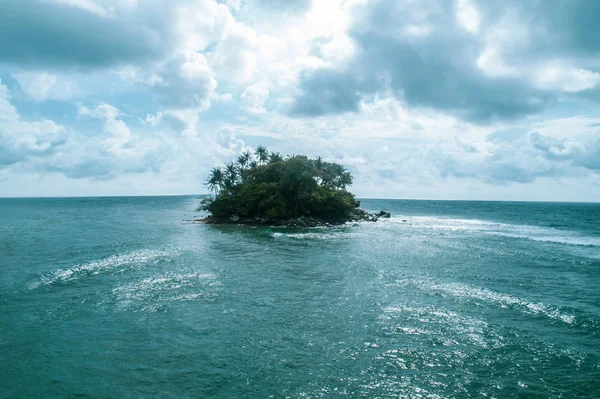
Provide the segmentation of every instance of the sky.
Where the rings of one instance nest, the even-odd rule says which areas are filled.
[[[282,154],[306,154],[342,164],[356,176],[352,190],[358,197],[554,201],[600,201],[600,1],[583,0],[221,0],[0,0],[0,197],[202,194],[208,191],[203,183],[210,169],[262,144]]]

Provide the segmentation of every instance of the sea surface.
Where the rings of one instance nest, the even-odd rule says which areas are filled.
[[[600,398],[600,204],[384,200],[363,200],[364,209],[391,211],[392,219],[333,228],[294,230],[280,228],[194,224],[199,196],[35,199],[0,199],[0,398]]]

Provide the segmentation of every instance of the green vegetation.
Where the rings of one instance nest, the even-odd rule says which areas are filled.
[[[206,183],[210,191],[214,193],[214,198],[206,198],[200,208],[211,212],[213,221],[228,221],[233,214],[242,218],[256,220],[281,220],[302,217],[310,217],[326,221],[341,222],[349,218],[360,204],[346,188],[352,184],[353,176],[341,165],[324,161],[321,157],[310,159],[302,155],[292,155],[285,157],[278,153],[270,152],[263,146],[258,146],[254,152],[244,152],[233,162],[212,169]]]

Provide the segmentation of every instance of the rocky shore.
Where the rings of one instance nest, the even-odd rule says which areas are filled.
[[[391,214],[383,210],[377,213],[369,213],[363,209],[357,208],[353,213],[344,218],[338,219],[333,218],[329,219],[317,218],[310,216],[300,216],[296,218],[284,219],[276,219],[256,216],[251,218],[247,217],[241,217],[235,214],[227,218],[216,218],[211,216],[201,219],[195,219],[194,221],[199,223],[216,224],[233,224],[256,225],[284,226],[292,228],[327,227],[345,224],[348,222],[375,222],[382,218],[390,218]]]

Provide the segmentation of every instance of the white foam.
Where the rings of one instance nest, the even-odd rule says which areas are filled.
[[[450,232],[459,232],[490,235],[516,239],[525,239],[540,242],[578,246],[600,246],[600,237],[590,236],[585,236],[578,232],[547,227],[501,223],[476,219],[462,219],[424,216],[417,216],[413,217],[394,217],[388,220],[387,223],[398,224],[413,228],[445,231]]]
[[[348,236],[348,232],[346,230],[343,235],[340,230],[331,232],[319,231],[304,232],[296,233],[284,233],[276,232],[272,234],[272,237],[277,239],[284,238],[288,238],[298,240],[329,240]]]
[[[514,308],[519,309],[525,313],[537,315],[542,315],[549,318],[559,320],[568,324],[572,324],[575,320],[575,316],[564,313],[560,311],[556,308],[542,303],[537,303],[518,297],[493,291],[486,288],[479,288],[457,283],[444,283],[442,284],[428,281],[414,283],[419,288],[428,291],[440,292],[455,297],[470,298],[489,303],[505,308]]]
[[[190,301],[201,300],[211,298],[216,295],[215,287],[221,286],[217,276],[211,273],[194,272],[181,274],[175,273],[168,273],[163,275],[146,278],[135,282],[121,285],[113,289],[112,292],[116,297],[119,308],[124,309],[142,306],[142,310],[156,310],[156,304],[175,301]]]
[[[430,307],[389,306],[383,309],[383,319],[390,319],[383,324],[391,324],[391,329],[395,332],[410,335],[439,336],[445,345],[455,345],[458,340],[465,341],[482,347],[497,346],[501,337],[494,337],[493,339],[485,338],[484,336],[488,330],[488,325],[485,321],[475,318],[459,314],[457,312]],[[452,334],[447,335],[448,332]]]
[[[96,275],[120,268],[127,265],[139,265],[156,264],[162,259],[171,255],[170,252],[159,250],[140,250],[122,254],[114,255],[101,259],[73,266],[69,268],[57,270],[49,274],[43,276],[37,281],[30,284],[29,288],[34,289],[43,286],[48,286],[53,284],[75,280],[87,276]]]
[[[561,244],[567,245],[582,246],[588,246],[593,247],[600,246],[600,238],[592,237],[563,236],[542,236],[544,235],[536,236],[526,235],[497,232],[490,232],[486,234],[501,236],[510,238],[525,239],[541,242]]]

